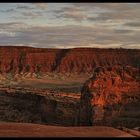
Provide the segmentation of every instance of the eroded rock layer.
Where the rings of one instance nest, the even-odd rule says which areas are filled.
[[[132,127],[136,126],[140,126],[140,73],[140,69],[134,68],[134,67],[117,65],[118,66],[108,67],[100,67],[96,68],[92,77],[84,84],[81,95],[80,119],[80,123],[86,125],[94,125],[98,124],[104,125],[102,124],[108,125]]]
[[[3,73],[14,73],[12,74],[19,73],[43,73],[48,72],[69,73],[93,73],[93,69],[98,66],[112,66],[116,64],[120,64],[133,66],[136,67],[140,67],[140,50],[122,49],[108,49],[86,48],[64,49],[48,49],[42,48],[22,47],[6,46],[2,47],[1,45],[0,50],[0,72]]]

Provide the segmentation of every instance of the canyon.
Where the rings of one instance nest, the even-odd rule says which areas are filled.
[[[140,112],[139,110],[140,104],[140,50],[136,49],[121,49],[123,48],[115,49],[84,48],[64,49],[35,48],[23,46],[1,46],[0,49],[0,121],[8,122],[29,123],[62,126],[97,126],[101,125],[115,127],[121,127],[134,128],[140,126]]]

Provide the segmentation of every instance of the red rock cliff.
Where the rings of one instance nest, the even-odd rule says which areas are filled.
[[[133,66],[136,67],[140,67],[140,50],[120,49],[105,49],[87,48],[65,49],[51,49],[24,47],[14,47],[6,46],[4,47],[0,47],[0,72],[5,73],[19,73],[24,72],[22,73],[29,72],[34,73],[43,72],[49,72],[70,73],[92,73],[94,68],[98,66],[112,66],[116,64],[120,64]]]
[[[134,67],[126,66],[125,67],[118,65],[120,66],[106,67],[100,67],[96,68],[94,72],[93,77],[88,80],[83,87],[81,95],[80,119],[82,125],[83,124],[88,125],[104,124],[118,126],[125,126],[129,127],[138,126],[140,125],[140,109],[139,111],[140,105],[140,69],[132,68]]]

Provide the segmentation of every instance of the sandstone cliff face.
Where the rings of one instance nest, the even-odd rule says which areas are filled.
[[[118,65],[120,66],[106,67],[100,67],[96,68],[94,72],[93,77],[88,80],[83,87],[81,95],[80,117],[80,123],[86,125],[92,125],[101,124],[119,126],[123,126],[130,127],[139,126],[140,124],[140,109],[139,111],[140,105],[140,71],[139,69],[128,66],[123,67],[123,66]]]
[[[45,72],[52,72],[56,62],[56,58],[57,52],[58,54],[60,50],[55,49],[57,50],[50,49],[48,50],[35,48],[23,47],[20,48],[16,47],[1,47],[0,50],[0,71],[3,73],[24,73],[28,72],[33,73]]]
[[[25,47],[14,47],[6,46],[4,47],[0,47],[0,72],[3,73],[11,73],[15,74],[20,73],[39,73],[39,74],[47,72],[68,73],[93,73],[94,68],[100,66],[106,67],[107,66],[112,66],[118,64],[128,65],[136,67],[140,67],[140,50],[118,49],[101,49],[89,48],[63,49],[49,49]]]

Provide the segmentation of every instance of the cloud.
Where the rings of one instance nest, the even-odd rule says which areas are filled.
[[[29,6],[23,5],[19,6],[19,5],[15,8],[21,10],[21,9],[26,10],[31,10],[36,8],[34,8]]]
[[[115,28],[114,33],[126,34],[134,32],[133,30],[125,29],[116,29]]]
[[[25,19],[23,20],[30,19],[34,19],[40,17],[44,14],[44,10],[43,9],[47,6],[45,5],[43,6],[42,4],[44,3],[31,3],[27,5],[23,4],[17,5],[17,7],[16,8],[21,16],[17,15],[13,16],[12,17],[16,19]],[[41,10],[38,10],[39,9]]]
[[[94,9],[98,9],[98,8],[107,10],[108,11],[125,11],[139,9],[140,4],[138,3],[71,3],[71,6],[74,7],[78,7],[85,10],[86,9],[90,10]]]
[[[0,12],[7,13],[15,12],[16,10],[11,8],[11,9],[4,10],[0,10]]]
[[[10,45],[17,44],[23,44],[28,46],[43,47],[59,48],[78,47],[101,47],[105,48],[110,47],[124,47],[129,48],[127,47],[139,48],[139,45],[132,45],[135,44],[140,44],[139,35],[140,37],[140,32],[130,31],[118,29],[115,30],[111,28],[104,28],[104,26],[99,26],[101,27],[95,26],[81,26],[77,25],[57,26],[53,27],[49,26],[31,26],[27,28],[21,28],[17,29],[14,23],[12,24],[15,26],[9,26],[9,28],[4,32],[0,32],[0,40],[1,44],[12,44]],[[12,35],[8,35],[8,31],[10,34]],[[0,25],[0,26],[4,26],[2,25]]]
[[[76,7],[63,7],[62,9],[58,10],[54,10],[53,12],[56,17],[56,18],[60,18],[71,19],[80,21],[86,18],[86,12]]]
[[[21,26],[21,27],[26,24],[22,23],[23,22],[7,22],[5,23],[0,23],[0,29],[17,29],[17,27]]]
[[[24,16],[31,18],[35,18],[40,16],[40,14],[39,13],[31,12],[22,12],[21,14]]]
[[[23,29],[21,28],[26,26],[28,25],[22,22],[7,22],[5,23],[0,23],[0,29],[3,29],[7,30],[5,29],[10,30],[12,29],[17,30],[19,28]]]
[[[140,22],[138,21],[131,21],[133,22],[128,22],[124,24],[125,26],[136,27],[140,27]]]
[[[36,7],[43,10],[47,8],[47,4],[45,3],[36,3]]]
[[[66,6],[56,10],[52,11],[54,17],[57,19],[67,23],[72,20],[77,24],[81,25],[82,24],[93,24],[99,26],[101,25],[110,26],[110,28],[116,28],[117,26],[121,26],[127,28],[127,25],[123,24],[133,20],[133,22],[140,20],[140,15],[137,13],[140,13],[140,7],[139,9],[140,4],[119,3],[118,3],[70,3],[70,4]],[[128,32],[129,29],[125,29],[124,33],[125,32]]]
[[[57,4],[53,5],[49,4],[50,7],[48,9],[49,14],[43,9],[46,9],[48,5],[45,3],[36,3],[38,4],[26,5],[21,5],[17,8],[20,12],[15,16],[20,19],[10,20],[15,22],[12,22],[0,23],[0,44],[19,44],[30,45],[38,47],[49,47],[56,48],[61,47],[59,48],[72,47],[102,47],[106,48],[109,47],[113,47],[140,48],[140,38],[139,40],[140,32],[139,26],[140,14],[139,16],[140,10],[139,5],[133,4],[112,4],[89,3],[91,4],[86,3],[82,4],[83,3],[67,4],[57,7]],[[17,23],[16,21],[21,21]],[[31,9],[33,6],[33,10]],[[29,8],[30,10],[26,10]],[[52,24],[48,23],[54,23]]]
[[[11,32],[0,30],[0,37],[4,36],[5,37],[9,36],[10,37],[15,37],[16,35],[16,33],[15,32]]]
[[[90,11],[90,13],[93,13],[89,16],[87,16],[87,20],[91,22],[95,22],[93,21],[100,22],[106,22],[108,20],[112,20],[112,22],[116,22],[118,20],[140,20],[140,14],[137,13],[140,13],[140,5],[139,3],[135,4],[131,3],[133,4],[125,3],[75,3],[70,5],[73,7],[79,7],[81,10]],[[98,16],[93,16],[95,14]]]
[[[64,17],[76,19],[84,19],[85,17],[85,16],[84,12],[83,12],[76,10],[74,11],[67,11],[64,15]]]

